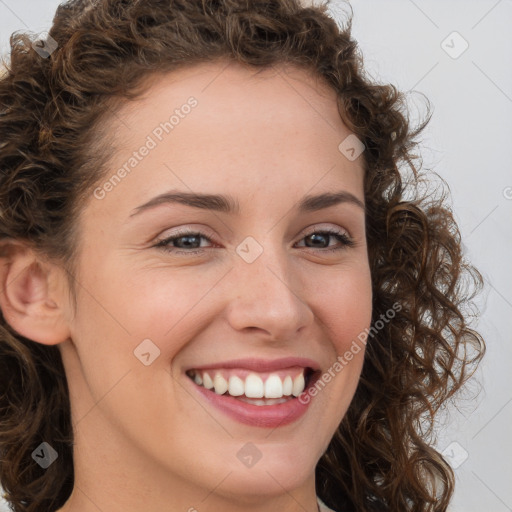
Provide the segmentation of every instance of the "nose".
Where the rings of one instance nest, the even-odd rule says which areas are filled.
[[[228,307],[227,318],[233,329],[240,331],[260,331],[268,339],[274,341],[290,341],[297,337],[299,331],[312,324],[314,315],[304,295],[304,291],[301,287],[301,279],[286,261],[286,256],[282,254],[272,254],[266,249],[261,256],[251,263],[241,260],[237,262],[232,277],[232,298]]]

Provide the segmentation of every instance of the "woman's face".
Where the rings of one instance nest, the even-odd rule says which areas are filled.
[[[362,159],[337,148],[351,133],[339,119],[334,92],[302,70],[281,67],[258,73],[235,64],[211,63],[156,78],[142,99],[122,106],[109,128],[115,135],[116,155],[79,219],[81,244],[76,277],[78,304],[75,316],[69,309],[70,340],[60,345],[69,382],[75,435],[76,480],[85,488],[107,468],[108,479],[139,480],[141,494],[176,488],[200,497],[214,495],[249,500],[305,487],[314,492],[314,470],[356,392],[365,350],[353,350],[354,342],[371,320],[371,284],[365,233]],[[311,372],[332,376],[308,401],[293,397],[302,390],[301,375]],[[284,397],[252,404],[223,393],[228,393]],[[208,389],[207,372],[215,387]]]

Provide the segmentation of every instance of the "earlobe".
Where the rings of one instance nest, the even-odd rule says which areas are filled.
[[[70,334],[69,329],[65,321],[63,297],[52,296],[48,291],[58,288],[54,286],[54,281],[60,277],[56,273],[56,268],[43,261],[28,247],[20,243],[12,243],[8,251],[2,251],[2,257],[0,261],[0,308],[6,322],[17,332],[24,337],[43,344],[54,345],[67,340]]]

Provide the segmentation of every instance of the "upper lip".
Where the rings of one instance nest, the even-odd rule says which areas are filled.
[[[220,361],[213,363],[191,367],[186,370],[202,370],[224,368],[242,368],[258,372],[270,372],[296,366],[307,368],[310,368],[315,371],[320,370],[320,365],[315,361],[311,359],[298,357],[283,357],[285,358],[273,359],[249,358],[236,359],[225,361]]]

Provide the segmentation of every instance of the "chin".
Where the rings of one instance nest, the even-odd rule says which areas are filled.
[[[277,465],[275,469],[263,468],[259,470],[253,468],[247,471],[238,470],[231,473],[218,489],[219,493],[224,495],[232,501],[237,501],[242,505],[251,505],[259,503],[266,497],[270,499],[276,496],[281,496],[284,490],[291,491],[304,485],[305,481],[312,476],[311,471],[296,471],[295,468],[287,468],[284,473]]]
[[[246,465],[237,459],[235,463],[225,466],[212,473],[229,475],[221,486],[223,492],[242,497],[248,503],[261,501],[262,496],[272,497],[283,493],[283,489],[290,490],[303,486],[305,481],[313,477],[317,461],[312,458],[307,460],[297,460],[298,450],[291,446],[278,449],[270,445],[261,448],[261,459],[255,458]],[[247,452],[252,451],[248,448]]]

